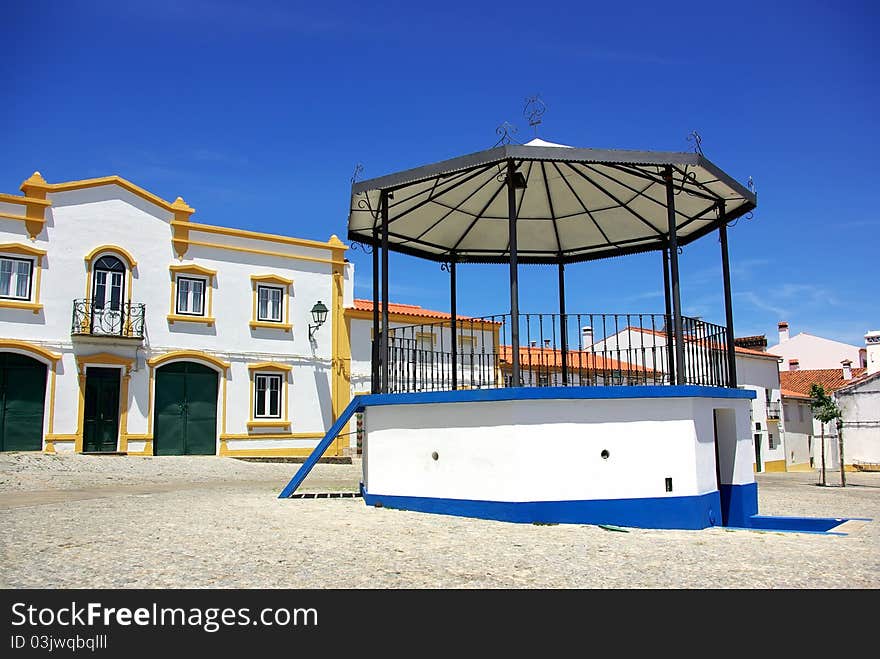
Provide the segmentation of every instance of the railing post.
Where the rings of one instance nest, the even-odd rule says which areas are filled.
[[[511,342],[511,384],[515,387],[520,386],[519,324],[518,283],[517,217],[515,179],[515,167],[514,162],[511,158],[507,163],[508,221],[510,265],[509,269],[510,285]]]
[[[371,363],[371,393],[379,393],[379,365],[380,361],[379,348],[380,337],[379,322],[379,247],[378,232],[374,227],[373,234],[372,273],[373,307],[372,320]]]
[[[681,316],[680,289],[678,259],[678,246],[675,213],[674,188],[672,170],[671,166],[665,166],[664,171],[664,176],[666,187],[667,211],[671,275],[671,283],[673,314],[674,347],[676,367],[676,383],[680,385],[685,383],[683,331]]]
[[[561,356],[562,361],[561,366],[562,383],[565,387],[569,384],[568,363],[568,345],[566,316],[565,295],[565,286],[564,263],[560,260],[558,267],[558,280],[559,298],[560,320]]]
[[[719,232],[721,247],[723,281],[725,305],[726,341],[728,368],[728,387],[736,388],[737,384],[732,304],[728,245],[727,228],[725,216],[726,212],[724,201],[720,201],[718,210],[720,223]]]
[[[456,266],[455,255],[453,252],[450,257],[450,265],[449,269],[450,275],[450,298],[451,332],[452,336],[451,341],[451,378],[452,390],[456,390],[458,382],[457,365],[457,320],[456,297]]]
[[[382,250],[381,256],[382,268],[381,276],[382,284],[382,315],[381,338],[381,393],[388,393],[389,387],[388,341],[389,337],[389,308],[388,261],[389,257],[388,242],[388,192],[383,190],[381,194],[381,200],[382,234],[381,238]]]

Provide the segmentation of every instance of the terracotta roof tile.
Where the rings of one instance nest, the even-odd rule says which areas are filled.
[[[780,356],[762,351],[738,346],[735,345],[735,353],[771,358],[777,360],[781,358]],[[622,332],[633,331],[660,337],[665,337],[667,332],[632,326],[628,326],[622,330]],[[690,335],[684,335],[685,342],[697,343],[705,339],[697,339]]]
[[[805,396],[809,396],[811,384],[822,384],[827,393],[833,392],[846,385],[852,384],[855,379],[859,378],[866,373],[866,368],[852,368],[853,379],[843,380],[843,371],[840,367],[836,369],[804,369],[793,371],[780,371],[780,377],[781,389]]]
[[[389,313],[419,318],[447,320],[451,320],[451,314],[444,312],[422,308],[421,306],[389,302],[388,309]],[[374,303],[370,300],[360,299],[354,299],[354,306],[348,308],[353,310],[372,312]],[[470,320],[469,316],[457,315],[458,320]],[[380,312],[382,307],[380,302]]]
[[[570,351],[567,356],[568,366],[573,369],[596,370],[618,370],[623,371],[653,373],[652,369],[605,357],[589,352]],[[547,368],[561,368],[562,362],[561,350],[549,348],[520,346],[520,363],[523,368],[527,368],[531,366]],[[499,356],[503,365],[509,364],[512,356],[512,347],[508,345],[501,345]]]

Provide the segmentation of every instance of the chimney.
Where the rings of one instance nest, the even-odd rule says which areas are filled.
[[[782,321],[778,323],[779,343],[781,343],[789,340],[789,326],[787,322]]]
[[[537,347],[537,341],[535,340],[531,340],[530,343],[530,347],[535,348],[533,347]]]
[[[790,359],[788,363],[789,365],[788,371],[795,371],[799,370],[799,360],[797,359]]]
[[[544,347],[549,349],[550,348],[551,340],[549,339],[544,339]]]
[[[867,357],[866,362],[867,374],[873,374],[880,371],[880,330],[868,331],[865,336]]]
[[[585,348],[593,345],[593,328],[590,326],[585,326],[581,328],[582,342],[582,347]]]
[[[852,363],[850,359],[846,359],[841,361],[842,367],[842,377],[844,381],[848,381],[852,379],[852,369],[851,367]]]

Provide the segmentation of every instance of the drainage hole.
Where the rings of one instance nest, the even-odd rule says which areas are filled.
[[[610,454],[608,450],[607,449],[603,449],[600,454],[603,459],[608,459],[610,456]]]

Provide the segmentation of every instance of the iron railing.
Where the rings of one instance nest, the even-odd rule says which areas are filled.
[[[520,386],[676,385],[675,369],[685,384],[729,387],[726,327],[683,316],[683,358],[680,364],[676,363],[670,320],[663,314],[566,314],[564,319],[558,314],[520,314],[519,330],[520,383],[512,383],[511,315],[504,314],[475,318],[458,318],[454,339],[449,319],[418,325],[392,326],[388,332],[388,393],[401,392]],[[381,366],[374,370],[374,378],[381,375]]]
[[[780,402],[773,402],[768,402],[766,407],[767,409],[767,419],[780,419]]]
[[[76,335],[104,336],[140,339],[144,339],[145,305],[141,303],[132,303],[128,302],[116,305],[96,305],[92,300],[84,299],[78,299],[73,301],[73,310],[71,334]]]

